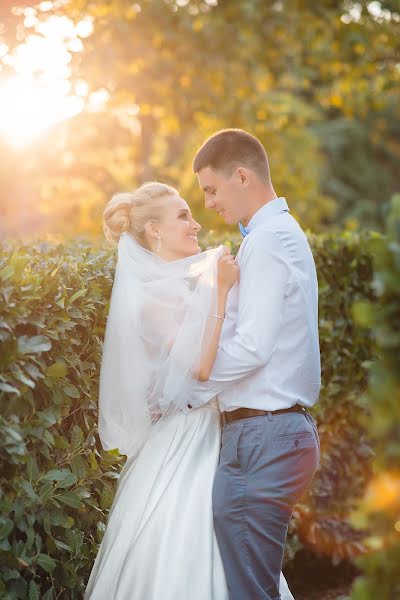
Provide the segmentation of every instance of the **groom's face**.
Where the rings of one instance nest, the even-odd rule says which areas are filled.
[[[210,167],[205,167],[197,173],[199,183],[205,194],[205,208],[217,211],[227,224],[235,224],[242,220],[246,217],[246,204],[244,201],[245,188],[240,173],[240,169],[234,171],[231,176],[215,170]]]

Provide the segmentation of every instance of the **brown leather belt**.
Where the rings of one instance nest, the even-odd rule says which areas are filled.
[[[302,405],[296,404],[290,408],[284,409],[279,409],[274,411],[270,411],[255,409],[245,408],[241,408],[231,411],[225,411],[221,413],[222,419],[222,424],[228,423],[236,420],[251,417],[267,415],[269,412],[273,415],[294,412],[304,413],[308,411]]]

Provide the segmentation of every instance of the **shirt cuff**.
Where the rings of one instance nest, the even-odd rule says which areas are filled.
[[[181,406],[181,410],[184,414],[188,414],[194,408],[192,404],[188,403]]]

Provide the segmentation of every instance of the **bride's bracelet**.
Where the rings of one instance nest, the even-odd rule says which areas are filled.
[[[218,319],[221,319],[222,321],[225,320],[225,317],[222,317],[216,314],[211,314],[208,316],[215,317]]]

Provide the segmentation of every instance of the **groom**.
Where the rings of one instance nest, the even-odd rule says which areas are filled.
[[[231,600],[279,600],[279,582],[288,525],[293,507],[311,482],[319,461],[319,439],[314,420],[306,409],[317,401],[320,388],[320,360],[318,330],[318,286],[314,260],[306,237],[298,223],[291,215],[285,198],[277,196],[272,185],[265,149],[257,138],[240,129],[227,129],[216,133],[204,143],[194,158],[193,169],[204,192],[206,208],[217,211],[228,224],[238,223],[244,238],[236,259],[240,269],[240,283],[235,285],[229,294],[218,354],[209,381],[197,383],[184,411],[189,411],[206,403],[218,394],[223,427],[221,453],[213,490],[214,526],[224,565]]]

